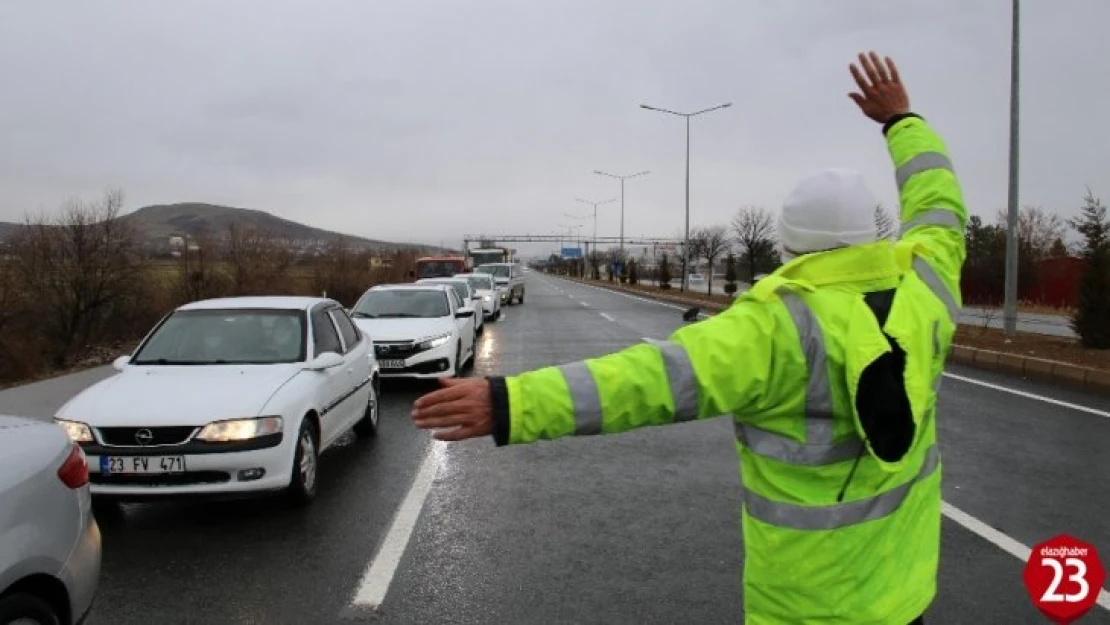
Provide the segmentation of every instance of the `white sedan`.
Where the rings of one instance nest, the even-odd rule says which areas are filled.
[[[370,341],[357,329],[339,303],[325,298],[275,297],[241,297],[196,302],[178,308],[159,323],[130,356],[120,357],[114,365],[121,372],[81,392],[60,409],[54,418],[82,448],[89,459],[92,496],[104,501],[189,494],[222,495],[283,492],[293,503],[308,504],[317,492],[317,463],[319,455],[352,429],[361,436],[375,436],[378,418],[379,371]]]
[[[383,377],[434,378],[460,376],[465,364],[473,361],[475,350],[474,308],[460,298],[457,291],[450,286],[438,284],[403,284],[399,285],[378,285],[368,290],[351,309],[351,315],[355,322],[373,341]]]
[[[477,273],[469,273],[467,274],[458,274],[453,277],[457,278],[466,279],[477,294],[485,317],[494,320],[500,319],[501,313],[501,294],[491,274]]]

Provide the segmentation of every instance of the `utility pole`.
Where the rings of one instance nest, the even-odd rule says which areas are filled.
[[[1017,314],[1018,261],[1019,243],[1018,237],[1019,203],[1018,195],[1019,161],[1019,59],[1020,55],[1019,36],[1019,0],[1012,0],[1012,27],[1011,50],[1009,175],[1006,260],[1005,269],[1004,322],[1004,333],[1006,337],[1013,338],[1016,332]]]
[[[688,287],[689,240],[690,222],[690,119],[695,116],[732,106],[731,102],[692,113],[682,113],[641,104],[641,108],[648,110],[684,117],[686,121],[686,137],[685,208],[685,234],[684,239],[681,290],[686,291]]]
[[[650,171],[643,171],[635,174],[627,175],[616,175],[596,170],[594,174],[610,177],[620,180],[621,188],[621,194],[620,199],[621,205],[620,236],[619,261],[621,265],[621,271],[619,275],[623,275],[624,271],[624,200],[625,180],[648,174]]]

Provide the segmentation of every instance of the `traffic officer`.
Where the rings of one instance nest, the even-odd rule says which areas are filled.
[[[441,429],[437,439],[452,441],[492,434],[497,446],[579,435],[607,434],[728,414],[733,418],[743,486],[741,520],[746,556],[744,563],[744,605],[747,623],[917,624],[935,596],[941,522],[940,459],[936,439],[936,398],[960,307],[959,277],[966,253],[963,235],[968,213],[943,140],[911,108],[894,62],[871,52],[849,67],[860,91],[849,94],[865,115],[883,126],[901,200],[900,242],[877,240],[873,199],[858,174],[834,168],[804,179],[785,201],[778,227],[786,263],[713,318],[678,329],[666,342],[642,343],[610,355],[504,377],[453,380],[414,403],[413,418],[417,427]]]

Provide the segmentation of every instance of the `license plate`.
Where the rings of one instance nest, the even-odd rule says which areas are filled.
[[[379,361],[380,366],[385,369],[401,369],[405,367],[404,360],[392,359],[388,359]]]
[[[108,456],[100,456],[100,468],[102,474],[173,474],[186,472],[184,456],[138,456],[130,457]]]

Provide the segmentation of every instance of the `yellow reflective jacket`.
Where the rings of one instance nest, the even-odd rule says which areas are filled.
[[[965,255],[966,206],[943,141],[919,116],[909,115],[884,128],[901,198],[901,237],[897,244],[886,241],[801,256],[764,278],[720,315],[679,329],[666,341],[639,344],[610,355],[492,380],[497,444],[520,444],[572,435],[607,434],[728,414],[733,417],[743,490],[741,518],[745,549],[744,600],[746,623],[905,624],[924,613],[935,596],[941,519],[940,460],[936,445],[935,404],[960,305],[959,278]]]

